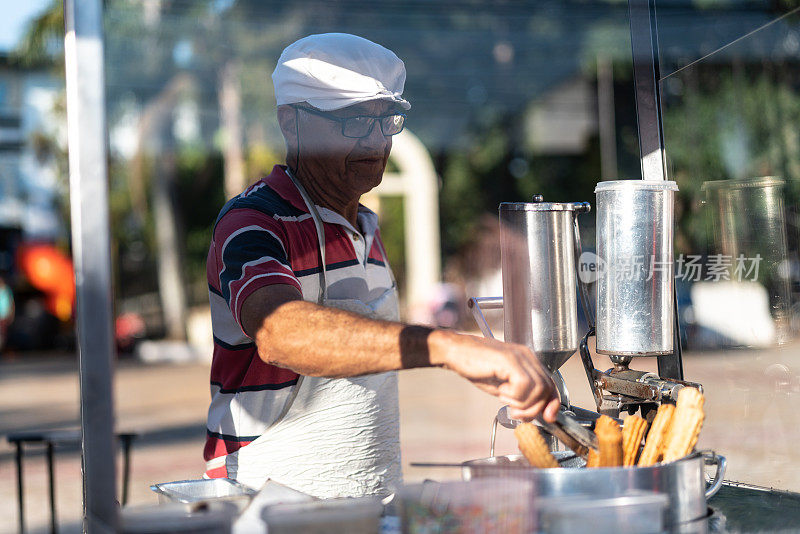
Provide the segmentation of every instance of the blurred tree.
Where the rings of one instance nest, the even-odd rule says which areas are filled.
[[[681,73],[680,78],[670,82],[673,87],[664,103],[664,120],[665,140],[671,176],[678,184],[676,251],[686,253],[706,252],[710,225],[708,210],[703,209],[705,194],[702,190],[703,183],[710,181],[773,175],[785,179],[785,206],[796,206],[800,200],[800,142],[796,133],[796,125],[800,117],[800,94],[796,89],[800,79],[790,80],[777,78],[761,68],[754,68],[748,73],[737,74],[727,65],[699,65]],[[793,69],[781,71],[781,77],[792,76]]]
[[[65,26],[63,14],[63,0],[51,0],[51,3],[39,15],[34,17],[28,24],[20,41],[11,52],[11,58],[23,67],[38,67],[53,68],[58,72],[63,73],[64,61],[64,36]]]

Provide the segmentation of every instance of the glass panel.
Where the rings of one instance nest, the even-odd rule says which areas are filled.
[[[800,413],[794,408],[800,400],[797,333],[798,325],[798,248],[800,244],[800,148],[796,127],[800,111],[800,80],[797,76],[799,16],[794,13],[669,76],[662,81],[665,143],[670,177],[680,186],[676,232],[677,275],[686,352],[684,359],[687,379],[703,382],[707,393],[707,416],[701,444],[729,457],[728,478],[771,487],[800,490],[800,462],[793,456],[800,426]],[[704,38],[696,25],[688,24],[685,41]]]
[[[574,9],[560,1],[532,2],[422,2],[402,3],[214,1],[140,2],[116,0],[106,2],[107,81],[118,305],[127,319],[142,318],[147,337],[181,337],[180,326],[188,318],[188,337],[209,355],[207,255],[215,218],[226,201],[285,161],[270,75],[284,46],[308,34],[333,31],[355,33],[388,47],[404,61],[407,71],[404,96],[412,103],[403,133],[396,137],[383,185],[362,201],[379,212],[383,240],[400,287],[405,319],[477,331],[463,304],[466,296],[491,296],[501,294],[497,212],[499,202],[528,200],[536,193],[551,201],[592,201],[597,180],[640,177],[627,8],[624,3],[590,3]],[[456,470],[437,474],[407,466],[410,461],[456,461],[487,456],[490,425],[500,404],[449,374],[417,372],[401,376],[402,423],[405,479],[458,478]],[[427,165],[433,169],[436,213],[429,228],[407,218],[415,209],[403,180]],[[433,284],[422,288],[410,262],[419,261],[420,229],[433,231],[441,244],[433,256],[441,265]],[[590,408],[591,397],[579,359],[573,358],[568,364],[571,388]],[[202,473],[202,435],[175,441]],[[498,437],[498,452],[511,453],[517,450],[512,432],[503,430]],[[593,216],[582,216],[586,250],[593,250]],[[164,343],[143,345],[133,336],[129,341],[137,350],[167,353]],[[162,479],[192,478],[190,473],[166,467]],[[205,417],[188,417],[170,424],[205,426]],[[165,464],[153,454],[139,461]],[[494,312],[493,320],[502,324],[502,313]],[[192,413],[207,409],[207,399]],[[466,404],[475,409],[456,414]]]
[[[773,25],[782,26],[787,23],[781,18],[796,14],[799,8],[796,2],[790,0],[780,1],[756,0],[654,0],[658,30],[661,75],[666,76],[696,61],[700,60],[745,37],[752,33]],[[799,44],[795,38],[782,43],[788,53],[795,53]],[[751,44],[750,54],[757,53]]]
[[[401,291],[403,319],[478,332],[463,304],[466,297],[502,294],[497,214],[499,202],[528,200],[536,193],[553,202],[594,201],[597,180],[640,177],[627,5],[623,2],[504,1],[362,2],[227,0],[108,0],[104,3],[108,128],[117,341],[121,359],[116,376],[118,430],[143,429],[134,444],[129,504],[152,503],[149,484],[202,477],[212,340],[206,260],[216,218],[226,201],[286,161],[270,75],[284,46],[307,34],[336,31],[356,33],[390,48],[406,63],[407,77],[404,95],[412,104],[404,132],[396,140],[381,187],[361,200],[380,215],[382,236]],[[2,65],[1,113],[18,119],[40,105],[44,124],[2,125],[3,149],[0,159],[0,217],[7,215],[6,198],[12,199],[16,210],[30,209],[28,233],[46,221],[57,229],[47,237],[68,251],[62,81],[60,2],[55,2],[32,29],[43,33],[25,44],[48,80],[28,88],[17,79],[34,76],[26,69]],[[459,461],[487,456],[491,423],[501,403],[444,370],[412,370],[400,376],[402,451],[406,480],[459,478],[459,470],[429,471],[407,465],[413,461]],[[701,445],[728,454],[740,465],[731,472],[741,480],[762,482],[765,470],[743,471],[754,439],[771,398],[793,400],[797,383],[787,357],[778,368],[763,364],[766,352],[743,353],[760,368],[741,377],[735,363],[719,374],[719,359],[696,354],[696,320],[687,327],[687,378],[707,385],[710,411]],[[27,340],[60,345],[62,360],[27,359],[0,373],[0,383],[14,402],[2,414],[3,431],[77,425],[78,417],[69,299],[34,300],[68,317],[44,317],[57,335],[28,322]],[[760,254],[763,260],[755,277],[771,310],[765,322],[784,339],[787,306],[781,277],[780,216],[725,231],[746,233],[747,247],[725,249],[719,254]],[[704,248],[702,225],[713,220],[694,206],[703,182],[729,177],[704,159],[680,158],[677,144],[673,169],[688,169],[678,182],[691,198],[682,197],[678,251],[688,255]],[[60,521],[79,525],[80,459],[75,447],[57,454]],[[748,20],[700,46],[677,49],[682,67],[762,23]],[[576,406],[594,407],[580,360],[574,356],[561,368]],[[437,197],[419,214],[407,182],[424,170]],[[672,120],[672,104],[690,98],[671,87],[665,82],[669,154],[677,120],[689,125],[703,117],[686,114]],[[435,276],[419,281],[420,236],[439,240],[440,247],[424,257]],[[781,191],[788,207],[792,180],[785,175],[769,199],[741,200],[742,212],[759,202],[779,207],[775,191]],[[1,235],[0,270],[13,263],[10,243],[21,239],[18,227],[11,236]],[[585,251],[594,250],[594,215],[580,215]],[[502,455],[518,451],[513,433],[500,428],[496,451]],[[791,210],[785,216],[786,255],[796,249]],[[25,196],[49,205],[48,218],[27,207]],[[11,473],[13,448],[2,441],[0,459]],[[43,530],[49,519],[43,506],[28,527]],[[790,443],[790,428],[779,423],[776,448]],[[790,488],[791,463],[783,476],[768,484]],[[18,317],[26,317],[25,295],[16,291]],[[487,312],[499,337],[503,313]],[[43,155],[48,171],[21,164],[34,162]],[[748,177],[782,173],[757,167]],[[0,511],[12,515],[13,497],[8,497]],[[705,92],[717,87],[711,75],[701,85]],[[730,392],[739,395],[740,402],[729,408]],[[761,143],[762,127],[747,138]],[[741,418],[728,432],[731,413]],[[634,368],[656,367],[654,358]],[[679,82],[693,68],[674,75]]]

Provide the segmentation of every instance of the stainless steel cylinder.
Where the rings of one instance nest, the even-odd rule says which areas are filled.
[[[577,211],[588,211],[588,203],[556,203],[534,202],[530,203],[501,203],[499,210],[501,241],[505,340],[529,346],[551,372],[555,371],[578,349],[579,341],[578,333],[575,259],[575,234],[573,228],[573,219]]]
[[[596,331],[597,353],[625,356],[653,356],[673,353],[674,303],[673,227],[674,192],[678,190],[675,182],[665,181],[621,180],[601,182],[596,186],[597,220],[597,253],[601,266],[597,284],[597,320]]]
[[[735,282],[758,282],[768,291],[771,313],[777,329],[775,341],[779,343],[788,341],[790,334],[791,296],[788,269],[788,252],[784,194],[785,180],[770,176],[746,179],[736,179],[704,182],[702,189],[706,195],[705,204],[710,210],[713,232],[711,246],[712,252],[721,256],[721,260],[729,264],[723,279]]]
[[[785,181],[776,177],[758,177],[760,178],[724,180],[704,182],[701,189],[706,195],[705,204],[711,208],[711,216],[713,224],[713,246],[716,252],[734,258],[757,253],[781,261],[786,260],[787,252],[783,192]]]

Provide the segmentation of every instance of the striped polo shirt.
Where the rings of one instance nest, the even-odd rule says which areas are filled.
[[[271,173],[225,204],[216,221],[207,261],[207,273],[214,340],[214,351],[211,369],[211,402],[208,414],[206,443],[204,453],[209,477],[227,477],[224,457],[256,440],[277,418],[298,378],[296,373],[264,362],[259,357],[253,340],[243,332],[240,315],[243,303],[257,289],[274,284],[288,284],[300,290],[305,301],[318,302],[320,287],[320,259],[318,238],[313,220],[301,196],[282,166],[275,166]],[[354,228],[344,217],[326,208],[317,206],[324,227],[328,297],[332,299],[358,299],[368,303],[392,286],[392,279],[382,252],[376,214],[359,205],[358,228]]]

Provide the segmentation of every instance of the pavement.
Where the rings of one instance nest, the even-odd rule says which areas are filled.
[[[710,448],[728,457],[727,479],[800,492],[800,463],[794,453],[800,434],[800,343],[772,349],[692,353],[684,354],[685,377],[705,385],[707,417],[698,448]],[[209,398],[208,363],[147,364],[125,359],[116,365],[115,384],[116,429],[140,433],[133,446],[128,505],[156,503],[156,498],[148,487],[153,483],[201,477],[203,470],[202,452],[205,416]],[[401,372],[400,381],[402,464],[406,481],[458,479],[459,469],[410,467],[412,462],[456,462],[488,456],[491,424],[500,403],[452,373],[441,369],[418,369]],[[0,386],[3,392],[0,408],[0,532],[17,532],[18,526],[15,452],[3,436],[16,431],[79,427],[79,388],[75,355],[65,354],[34,354],[0,361]],[[75,445],[57,448],[55,472],[59,532],[80,532],[81,502],[80,449]],[[42,447],[30,445],[24,465],[26,532],[48,532],[50,523],[46,464]],[[561,368],[575,405],[592,408],[592,399],[579,358],[573,357]],[[500,427],[497,438],[497,454],[509,454],[517,451],[513,433]],[[635,369],[655,370],[655,360],[641,357],[632,364]],[[601,368],[611,367],[607,359],[599,356],[594,363]]]

